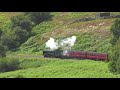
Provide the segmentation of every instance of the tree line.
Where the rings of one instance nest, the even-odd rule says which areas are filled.
[[[1,57],[5,56],[7,51],[10,50],[15,50],[19,47],[26,41],[29,40],[27,39],[33,35],[32,32],[31,33],[33,27],[37,25],[46,20],[50,20],[51,18],[50,12],[24,12],[24,14],[16,16],[13,16],[10,20],[10,22],[8,26],[6,27],[0,28],[0,57]],[[7,30],[3,30],[6,28],[7,28]]]
[[[112,36],[112,37],[110,41],[110,42],[112,46],[112,48],[110,56],[110,60],[109,67],[110,71],[114,73],[120,73],[120,19],[116,19],[112,26],[111,27],[110,32],[111,30]]]

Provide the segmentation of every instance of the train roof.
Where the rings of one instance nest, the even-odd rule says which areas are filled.
[[[108,53],[96,52],[88,51],[84,51],[72,50],[43,50],[43,52],[51,52],[58,51],[62,51],[75,52],[81,52],[85,53],[85,52],[89,53],[100,54],[106,54]]]
[[[84,52],[91,53],[102,54],[106,54],[108,53],[96,52],[88,51],[84,51],[72,50],[63,50],[66,51],[71,52],[69,51],[74,52]]]
[[[63,50],[43,50],[43,52],[48,51],[46,52],[58,51],[65,51]]]

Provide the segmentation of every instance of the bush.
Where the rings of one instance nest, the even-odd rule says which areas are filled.
[[[16,78],[25,78],[23,75],[19,74],[14,77]]]
[[[7,46],[9,50],[18,48],[21,44],[22,44],[30,37],[30,33],[25,30],[24,30],[20,27],[16,26],[18,27],[15,27],[12,31],[10,30],[2,35],[1,37],[1,41],[2,45],[3,45]]]
[[[32,28],[32,21],[28,20],[30,19],[26,17],[28,16],[22,15],[18,16],[15,16],[11,18],[11,28],[14,29],[14,28],[19,26],[20,27],[23,29],[29,31],[27,32],[31,32]]]
[[[0,43],[0,57],[2,57],[6,56],[6,51],[4,46]]]
[[[19,69],[19,65],[20,63],[18,59],[12,58],[0,58],[0,72],[14,71],[15,70]]]
[[[50,12],[26,12],[26,14],[31,18],[31,22],[32,21],[36,24],[38,24],[42,22],[51,18]]]
[[[113,46],[111,55],[111,59],[109,65],[110,72],[111,71],[115,73],[120,73],[120,19],[116,19],[114,23],[111,28],[111,33],[112,31],[113,36],[110,42],[112,45]]]
[[[2,30],[0,28],[0,38],[2,34]]]
[[[9,49],[13,49],[17,47],[16,44],[16,40],[15,42],[16,36],[12,31],[11,33],[7,33],[2,35],[1,37],[1,41],[2,45],[9,47],[7,48]]]
[[[118,37],[112,37],[112,40],[111,38],[110,42],[113,47],[116,43],[118,39]]]
[[[116,73],[114,72],[119,73],[120,73],[120,39],[119,39],[114,47],[113,46],[112,52],[110,56],[111,56],[110,59],[111,59],[109,63],[109,67],[110,71]]]
[[[113,35],[113,37],[110,42],[112,45],[115,45],[120,36],[120,19],[116,19],[110,30],[111,30],[111,31]]]
[[[14,32],[16,36],[15,40],[16,38],[16,43],[20,43],[16,46],[19,46],[26,41],[29,37],[29,33],[25,30],[21,29],[21,27],[16,27],[14,28]]]
[[[29,32],[31,32],[32,28],[32,24],[30,20],[25,20],[25,19],[21,21],[20,20],[20,24],[21,28],[27,30]]]

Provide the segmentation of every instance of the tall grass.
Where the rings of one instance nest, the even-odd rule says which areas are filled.
[[[15,70],[19,69],[19,65],[20,63],[18,59],[12,58],[0,58],[0,72],[14,71]]]
[[[49,63],[49,60],[46,60],[42,61],[44,60],[32,59],[28,60],[30,59],[23,59],[19,66],[21,69],[32,68],[40,67],[45,65]]]
[[[100,61],[86,60],[87,59],[83,60],[68,59],[64,59],[48,58],[42,58],[40,59],[24,59],[22,63],[21,61],[21,66],[23,69],[15,71],[3,73],[0,73],[0,77],[9,78],[39,78],[37,77],[42,78],[109,78],[111,77],[116,78],[120,77],[120,74],[116,75],[111,73],[108,68],[108,64],[109,63]]]

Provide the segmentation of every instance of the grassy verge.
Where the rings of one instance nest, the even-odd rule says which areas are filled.
[[[3,78],[16,78],[16,77],[20,78],[24,77],[25,78],[118,78],[120,77],[119,73],[118,75],[115,75],[110,72],[109,73],[108,67],[108,63],[99,61],[85,60],[78,60],[68,59],[70,60],[66,59],[46,58],[43,58],[39,59],[22,59],[22,61],[20,65],[23,68],[20,70],[10,72],[0,73],[0,77]]]

